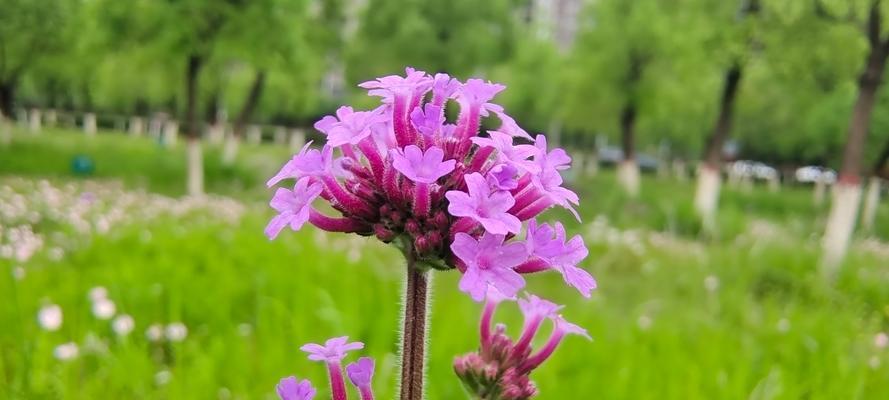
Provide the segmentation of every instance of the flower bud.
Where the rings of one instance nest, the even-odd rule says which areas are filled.
[[[418,237],[422,234],[421,229],[419,222],[415,219],[409,219],[405,224],[405,231],[413,237]]]
[[[391,242],[397,235],[391,230],[387,228],[382,224],[374,224],[373,228],[374,234],[378,239],[385,243]]]

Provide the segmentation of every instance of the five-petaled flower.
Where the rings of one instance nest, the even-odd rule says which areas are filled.
[[[276,390],[281,400],[312,400],[315,396],[316,390],[312,385],[310,381],[306,380],[299,381],[293,376],[282,379],[276,387]]]

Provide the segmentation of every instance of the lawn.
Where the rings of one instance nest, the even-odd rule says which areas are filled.
[[[379,367],[375,380],[379,400],[394,398],[402,265],[397,252],[370,239],[322,233],[310,228],[269,242],[261,232],[269,216],[264,178],[288,157],[287,150],[268,145],[245,146],[234,166],[222,167],[216,147],[206,150],[208,199],[183,199],[184,148],[162,148],[150,140],[104,131],[93,139],[65,130],[48,130],[38,135],[16,132],[12,144],[0,148],[0,246],[10,243],[13,235],[28,236],[27,260],[0,251],[0,377],[0,397],[19,399],[165,398],[169,399],[270,398],[279,378],[292,373],[324,386],[323,368],[306,360],[298,346],[343,334],[364,341]],[[786,187],[775,194],[760,186],[749,191],[727,188],[722,193],[717,233],[703,234],[691,211],[693,183],[645,176],[640,200],[623,197],[609,171],[576,179],[573,185],[581,193],[583,222],[569,225],[570,231],[584,235],[591,253],[583,265],[597,277],[600,288],[586,301],[552,273],[529,277],[529,291],[566,305],[564,317],[588,329],[594,341],[569,337],[551,360],[532,375],[545,399],[889,399],[889,350],[881,333],[889,330],[889,205],[883,203],[873,235],[859,235],[837,281],[825,282],[818,273],[819,237],[827,207],[813,205],[809,187]],[[466,398],[451,368],[454,356],[476,348],[479,307],[457,289],[458,272],[436,273],[430,339],[428,398],[435,400]],[[104,286],[118,313],[131,315],[136,325],[130,335],[117,335],[110,320],[98,319],[91,310],[90,289]],[[38,310],[49,304],[59,304],[64,316],[60,330],[46,331],[38,324]],[[152,329],[181,322],[188,330],[184,338],[152,340]],[[75,176],[70,167],[75,155],[88,155],[96,166],[92,177]],[[522,324],[516,307],[505,304],[497,315],[514,333]],[[69,342],[77,343],[79,356],[60,361],[56,346]]]

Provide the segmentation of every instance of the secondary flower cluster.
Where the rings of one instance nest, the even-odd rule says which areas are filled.
[[[481,320],[480,328],[481,344],[479,350],[456,358],[454,364],[455,371],[469,392],[479,399],[490,400],[522,400],[529,399],[537,394],[537,389],[529,378],[529,374],[551,356],[566,334],[577,334],[590,339],[585,330],[568,322],[558,313],[562,307],[533,295],[517,301],[525,319],[523,329],[518,340],[514,341],[505,334],[505,325],[498,324],[492,332],[491,324],[497,304],[507,299],[491,289],[488,294]],[[542,324],[547,318],[553,322],[554,328],[547,342],[535,353],[530,345]]]
[[[270,204],[278,213],[266,227],[266,235],[274,239],[285,226],[297,231],[307,222],[327,231],[374,235],[383,242],[397,244],[411,260],[435,269],[459,269],[464,274],[459,287],[480,302],[490,285],[511,298],[525,285],[521,274],[554,269],[563,275],[565,281],[588,297],[596,285],[593,277],[576,266],[588,253],[579,235],[568,240],[561,224],[538,224],[534,218],[551,206],[565,207],[577,216],[572,206],[578,204],[578,195],[562,186],[561,172],[569,167],[571,159],[562,148],[549,149],[545,135],[530,136],[498,105],[490,102],[505,86],[476,79],[461,82],[445,74],[430,75],[407,67],[405,76],[387,76],[358,85],[381,98],[382,105],[370,111],[357,111],[347,106],[340,107],[334,116],[326,116],[314,125],[328,140],[321,149],[311,148],[309,143],[266,183],[271,187],[288,178],[297,180],[293,188],[278,188]],[[343,215],[334,217],[322,213],[311,204],[319,197]],[[500,127],[479,136],[482,117],[497,117]],[[456,121],[448,122],[446,108],[453,104],[459,105]],[[527,220],[523,241],[516,240]]]
[[[342,372],[342,362],[348,351],[359,350],[363,348],[364,344],[360,342],[348,342],[348,337],[344,336],[328,339],[324,345],[309,343],[300,348],[309,354],[308,360],[323,362],[327,365],[332,400],[347,400],[346,388]],[[363,357],[345,367],[349,380],[359,391],[361,400],[373,400],[374,397],[371,384],[375,365],[373,360],[367,357]],[[312,400],[315,396],[317,391],[308,380],[298,380],[293,376],[282,379],[276,387],[280,400]]]

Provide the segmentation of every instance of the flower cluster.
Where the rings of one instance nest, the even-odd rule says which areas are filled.
[[[529,378],[529,374],[551,356],[566,334],[577,334],[590,339],[585,330],[568,322],[558,313],[562,307],[533,295],[517,301],[525,319],[523,329],[518,339],[514,341],[505,334],[505,325],[498,324],[492,332],[491,324],[497,304],[507,299],[491,289],[488,294],[481,320],[480,328],[481,344],[479,350],[456,358],[454,364],[455,371],[469,392],[480,399],[495,400],[522,400],[531,398],[537,394],[537,389]],[[551,320],[554,327],[547,342],[536,352],[532,350],[531,343],[545,320]]]
[[[348,351],[359,350],[363,348],[364,344],[360,342],[348,342],[347,336],[328,339],[324,345],[309,343],[300,348],[309,354],[308,359],[314,361],[324,362],[328,369],[330,387],[332,400],[346,400],[347,396],[342,370],[342,362]],[[361,400],[373,400],[372,380],[375,366],[373,359],[367,357],[363,357],[345,367],[349,380],[359,391]],[[276,388],[281,400],[312,400],[317,391],[308,380],[299,380],[293,376],[281,379]]]
[[[316,123],[315,128],[326,135],[326,144],[320,149],[310,148],[311,141],[266,183],[271,187],[288,178],[297,180],[292,188],[278,188],[269,204],[279,213],[267,224],[266,235],[273,239],[286,227],[297,231],[307,222],[323,230],[377,236],[381,241],[399,246],[410,259],[425,267],[460,270],[464,274],[459,287],[480,302],[490,286],[511,298],[526,284],[521,274],[550,270],[561,272],[566,282],[588,297],[597,284],[587,272],[576,266],[588,253],[579,235],[568,240],[561,224],[538,223],[534,218],[550,207],[562,206],[576,215],[577,195],[563,186],[561,172],[569,167],[571,159],[562,148],[549,149],[545,135],[530,136],[498,105],[490,102],[505,86],[472,78],[463,83],[443,73],[432,76],[408,67],[405,76],[387,76],[358,85],[381,99],[382,105],[370,111],[357,111],[345,105]],[[330,216],[313,207],[313,202],[320,197],[342,216]],[[500,122],[499,128],[480,134],[482,117],[496,117]],[[456,121],[448,121],[446,107],[455,104],[459,106]],[[516,238],[524,232],[524,241]]]

